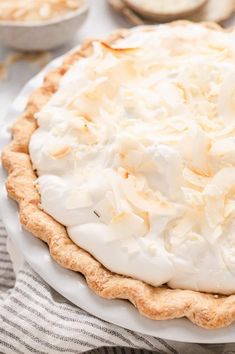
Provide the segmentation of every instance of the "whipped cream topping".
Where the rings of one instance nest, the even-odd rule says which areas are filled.
[[[111,45],[101,41],[93,41],[93,54],[76,62],[61,80],[59,89],[36,116],[39,126],[31,138],[30,153],[34,168],[37,170],[42,209],[68,228],[68,234],[75,243],[89,252],[111,271],[136,278],[156,286],[167,283],[170,287],[229,294],[235,292],[235,87],[235,31],[224,32],[194,24],[179,24],[173,26],[141,27],[131,30],[128,36],[117,41]]]

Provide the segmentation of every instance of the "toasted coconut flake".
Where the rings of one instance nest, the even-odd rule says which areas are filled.
[[[191,168],[194,172],[203,176],[211,176],[211,170],[209,164],[209,159],[208,155],[211,145],[210,139],[200,128],[195,126],[189,131],[185,134],[181,142],[180,146],[182,155],[190,164]]]
[[[50,156],[54,158],[55,159],[61,159],[65,157],[66,156],[71,153],[72,149],[72,147],[68,145],[65,146],[57,148],[50,152]]]
[[[205,211],[209,226],[212,228],[216,227],[224,221],[224,218],[228,211],[225,211],[225,198],[231,190],[234,191],[235,187],[235,167],[228,167],[224,168],[217,173],[206,187],[203,193],[205,201]]]
[[[134,237],[140,237],[145,235],[148,231],[148,230],[143,219],[140,217],[132,213],[128,212],[123,212],[113,217],[111,221],[110,226],[114,239],[118,239],[122,238],[126,239]]]
[[[4,63],[0,63],[0,81],[6,80],[8,76],[8,68],[6,64]]]
[[[119,54],[124,53],[131,53],[138,50],[140,48],[136,47],[119,47],[115,46],[115,47],[112,46],[108,43],[104,41],[100,41],[101,45],[112,52],[117,53],[121,53]]]
[[[175,209],[174,205],[165,201],[158,199],[154,199],[152,195],[152,197],[147,193],[143,191],[137,191],[137,189],[135,186],[135,179],[133,176],[129,176],[128,179],[124,180],[123,179],[122,188],[128,201],[139,210],[146,213],[150,213],[162,215],[170,215],[175,213]]]

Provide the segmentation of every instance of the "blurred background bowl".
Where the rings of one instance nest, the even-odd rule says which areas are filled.
[[[89,12],[89,5],[87,1],[80,8],[70,13],[55,19],[48,21],[42,21],[33,23],[10,21],[0,21],[0,44],[17,50],[26,51],[41,51],[50,50],[60,46],[66,43],[73,37],[84,22]]]

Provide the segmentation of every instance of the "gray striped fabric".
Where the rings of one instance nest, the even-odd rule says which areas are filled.
[[[170,342],[137,333],[112,325],[92,316],[69,302],[52,289],[25,263],[21,268],[15,279],[11,261],[6,249],[6,233],[3,225],[0,220],[0,354],[26,354],[30,353],[43,354],[56,354],[60,353],[75,354],[89,351],[104,354],[110,353],[121,354],[128,353],[132,354],[137,353],[143,354],[148,350],[155,353],[170,354],[184,353],[188,354],[235,353],[235,345],[217,346],[202,346],[195,344],[189,344]]]

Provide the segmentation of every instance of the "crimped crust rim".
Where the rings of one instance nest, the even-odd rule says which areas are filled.
[[[209,329],[221,328],[230,325],[235,319],[235,295],[225,296],[219,296],[188,290],[171,289],[167,287],[153,287],[141,281],[113,273],[107,269],[87,252],[73,243],[68,236],[66,228],[40,209],[40,196],[35,185],[36,176],[31,163],[28,148],[31,136],[37,128],[37,124],[34,115],[50,98],[57,90],[60,79],[74,62],[85,56],[89,56],[91,49],[91,41],[88,41],[79,49],[66,57],[64,63],[58,68],[49,72],[45,78],[42,86],[33,92],[28,102],[26,109],[22,115],[14,124],[12,130],[12,141],[4,150],[2,156],[3,164],[9,175],[7,179],[6,186],[9,196],[18,202],[19,208],[20,220],[24,228],[48,244],[51,255],[55,261],[65,268],[82,273],[86,279],[88,285],[96,294],[107,299],[125,299],[130,301],[142,315],[155,320],[165,320],[186,317],[192,322],[199,326]],[[111,43],[119,38],[127,36],[131,30],[118,30],[106,40]],[[202,23],[201,25],[218,30],[229,32],[234,29],[223,29],[215,23]],[[177,21],[170,24],[173,26],[179,24],[188,25],[189,21]],[[156,26],[144,26],[148,29]]]

